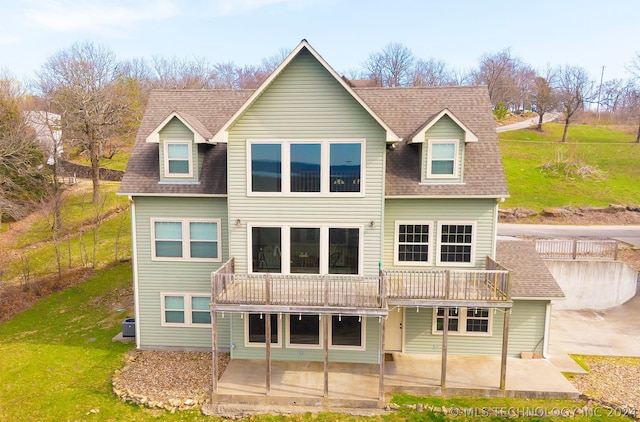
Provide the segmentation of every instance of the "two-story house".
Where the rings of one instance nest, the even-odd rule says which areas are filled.
[[[551,299],[563,297],[560,289],[527,242],[496,242],[498,205],[508,194],[486,87],[359,88],[339,76],[304,39],[257,90],[160,90],[152,92],[120,190],[131,199],[133,235],[136,338],[138,348],[202,348],[231,351],[231,358],[373,363],[382,366],[387,353],[517,356],[523,351],[546,352]]]

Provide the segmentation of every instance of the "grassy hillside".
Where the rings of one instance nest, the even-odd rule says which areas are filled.
[[[499,134],[500,146],[511,198],[506,200],[502,207],[509,208],[521,207],[539,210],[545,207],[558,207],[567,205],[576,207],[588,205],[597,206],[605,206],[611,204],[638,204],[640,200],[638,184],[640,177],[640,144],[634,143],[634,128],[618,128],[611,126],[600,126],[576,125],[570,126],[567,143],[560,143],[563,125],[556,123],[545,124],[542,132],[532,129],[504,132]]]

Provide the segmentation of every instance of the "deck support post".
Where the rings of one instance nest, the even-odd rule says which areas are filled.
[[[449,307],[444,308],[443,321],[442,353],[441,364],[441,380],[440,385],[442,389],[446,388],[446,376],[447,358],[448,336],[448,319]]]
[[[505,391],[506,385],[506,372],[507,362],[508,340],[510,316],[512,308],[505,308],[504,313],[503,335],[502,344],[501,364],[500,377],[500,389]]]
[[[271,395],[271,329],[271,313],[265,313],[265,344],[266,366],[266,395],[269,396]],[[265,301],[266,305],[270,305],[270,277],[267,275],[265,279]]]
[[[217,363],[218,359],[217,344],[217,311],[211,311],[212,335],[212,396],[211,398],[213,402],[213,395],[217,394],[218,384],[218,367]]]
[[[379,338],[380,346],[380,352],[379,379],[379,391],[378,400],[384,400],[384,380],[385,358],[385,335],[386,317],[380,317],[380,340]]]
[[[323,397],[328,399],[329,383],[329,379],[328,375],[329,371],[329,337],[328,333],[329,321],[332,317],[332,315],[323,315],[322,318],[323,347],[324,351],[323,382],[324,382],[323,391]]]

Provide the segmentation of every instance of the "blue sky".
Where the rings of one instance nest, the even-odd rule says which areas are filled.
[[[238,65],[259,64],[262,58],[276,55],[281,49],[292,50],[303,37],[341,74],[359,68],[371,52],[378,51],[391,42],[399,42],[409,47],[418,59],[436,58],[461,71],[477,66],[479,56],[511,47],[511,52],[536,69],[544,69],[548,65],[578,65],[586,68],[594,79],[599,79],[601,70],[605,65],[604,79],[628,78],[625,68],[640,49],[640,34],[639,30],[640,0],[565,0],[524,2],[495,0],[422,0],[366,1],[352,0],[14,0],[4,4],[0,19],[0,67],[22,80],[31,79],[49,56],[78,42],[87,40],[108,46],[122,60],[138,57],[150,58],[154,56],[196,58],[205,57],[213,63],[233,61]]]

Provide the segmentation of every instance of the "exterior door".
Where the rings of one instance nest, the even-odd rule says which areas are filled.
[[[404,308],[394,308],[389,311],[385,329],[385,351],[390,352],[402,352],[403,340],[403,322]]]

